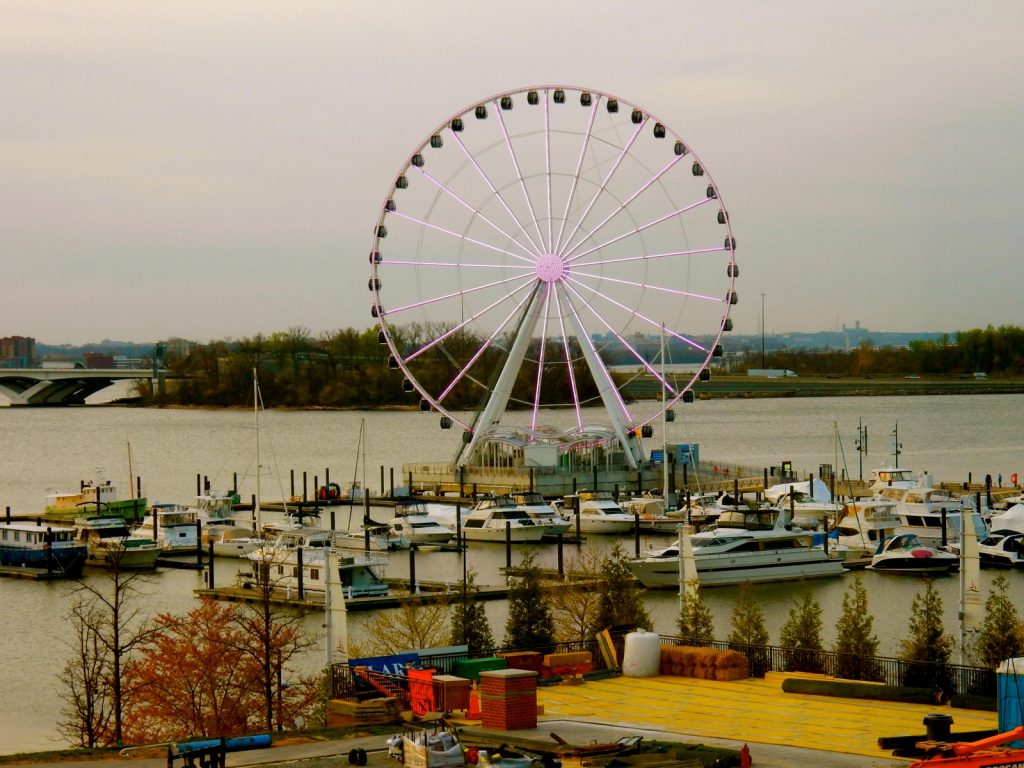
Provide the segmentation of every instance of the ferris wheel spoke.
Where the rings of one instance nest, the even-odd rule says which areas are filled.
[[[395,211],[388,215],[393,216],[464,241],[469,242],[489,250],[520,260],[527,260],[522,257],[505,249],[468,236],[415,217]]]
[[[723,302],[721,297],[713,296],[641,282],[616,278],[604,275],[597,275],[579,272],[578,270],[573,270],[572,276],[576,278],[584,277],[599,281],[603,281],[626,285],[633,287],[670,294],[674,296],[694,298],[719,303]]]
[[[583,424],[580,399],[576,382],[572,356],[569,341],[569,337],[566,330],[559,293],[556,289],[554,293],[556,313],[558,317],[565,359],[577,424],[577,428],[582,428]]]
[[[495,99],[494,103],[499,124],[523,194],[524,198],[529,210],[537,236],[542,245],[544,251],[549,251],[550,247],[545,241],[541,232],[538,218],[532,200],[527,189],[524,177],[503,116],[503,111]]]
[[[602,193],[606,192],[608,184],[629,152],[647,122],[646,116],[637,126],[633,134],[622,148],[618,156],[593,196],[590,202],[576,223],[565,242],[565,247],[569,247],[596,203],[600,200]],[[569,248],[568,253],[574,251],[578,245]]]
[[[535,272],[535,268],[531,265],[512,265],[497,263],[440,262],[429,262],[410,260],[399,260],[383,259],[379,264],[391,266],[402,266],[440,268],[517,270]]]
[[[404,305],[387,310],[387,315],[393,315],[413,309],[420,308],[455,298],[460,298],[470,293],[512,283],[518,280],[523,280],[523,276],[517,276],[461,290],[435,297]],[[526,278],[527,282],[531,282],[534,278]]]
[[[709,202],[716,198],[705,198],[696,202],[670,212],[658,218],[646,223],[582,252],[577,254],[571,258],[565,259],[566,263],[572,263],[581,258],[624,239],[638,234],[648,229],[674,217],[695,209]]]
[[[476,217],[482,220],[510,242],[515,243],[526,253],[525,257],[515,257],[528,262],[534,262],[537,256],[507,232],[449,188],[421,167],[417,167],[418,171],[441,190],[469,211]]]
[[[487,314],[493,309],[524,289],[530,286],[533,281],[528,280],[482,309],[464,320],[438,337],[404,358],[405,363],[409,362],[469,325],[473,322]]]
[[[628,409],[607,368],[601,359],[570,296],[567,293],[565,302],[569,309],[571,317],[575,322],[576,330],[583,355],[606,409],[611,417],[614,427],[619,434],[620,440],[624,447],[629,444],[625,434],[626,425],[630,423],[631,419]],[[563,288],[568,289],[567,285]]]
[[[603,292],[595,288],[579,283],[580,287],[591,292],[622,310],[640,319],[656,328],[661,328],[661,323],[652,319],[645,315],[637,311],[635,307],[630,307],[620,302]],[[666,328],[666,331],[669,335],[699,351],[707,353],[709,350],[694,340],[670,330]],[[567,276],[567,282],[578,282]]]
[[[712,253],[720,253],[728,250],[723,246],[718,247],[665,252],[653,254],[643,254],[634,256],[606,259],[594,262],[588,262],[574,263],[574,275],[576,269],[583,267],[602,266],[610,264],[638,261],[643,261],[680,256],[687,256]]]
[[[436,399],[440,404],[468,372],[512,320],[523,305],[536,294],[532,292],[520,301],[485,341]]]
[[[630,352],[632,356],[668,390],[675,395],[675,391],[660,373],[652,367],[650,363],[603,317],[575,288],[567,284],[566,289],[579,299],[602,325]]]
[[[537,257],[541,256],[545,250],[538,244],[509,206],[507,202],[487,174],[482,168],[474,155],[465,145],[458,133],[454,133],[456,141],[467,158],[477,171],[481,178],[495,196],[514,223],[520,227],[523,234],[530,242]]]
[[[566,200],[565,210],[562,217],[557,238],[552,251],[558,253],[561,249],[561,243],[570,208],[574,199],[583,164],[592,134],[593,127],[597,113],[599,99],[594,99],[588,123],[581,146],[575,172],[573,175],[569,193]]]
[[[588,238],[592,237],[635,200],[648,189],[681,160],[683,156],[675,156],[667,164],[628,198],[620,203],[605,219],[588,232]],[[567,259],[586,241],[585,239],[561,253],[563,259]]]
[[[531,429],[536,429],[541,399],[541,392],[545,360],[549,312],[552,292],[550,283],[546,283],[544,303],[542,310],[542,325],[537,364],[537,371],[531,420]]]

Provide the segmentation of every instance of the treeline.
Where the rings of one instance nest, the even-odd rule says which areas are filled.
[[[985,329],[969,330],[931,340],[912,341],[907,347],[875,347],[868,339],[852,350],[769,350],[765,356],[765,367],[788,369],[802,376],[825,375],[858,376],[895,374],[940,375],[956,375],[983,372],[990,375],[1024,375],[1024,328],[1013,326],[989,327]],[[761,367],[759,355],[750,354],[758,359],[757,367]],[[742,367],[749,367],[749,357]]]
[[[144,404],[235,406],[252,403],[252,370],[257,369],[264,403],[287,407],[353,407],[416,406],[420,395],[405,390],[401,372],[389,366],[389,348],[380,342],[378,329],[345,329],[316,336],[302,327],[283,332],[234,340],[222,340],[199,346],[187,356],[166,361],[171,380],[164,393],[155,392],[147,381],[138,390]],[[853,350],[778,349],[766,351],[764,367],[789,369],[802,376],[826,375],[859,376],[895,374],[956,375],[981,371],[991,375],[1024,375],[1024,328],[1014,326],[990,327],[912,342],[906,347],[878,347],[866,340]],[[476,408],[504,361],[504,352],[495,345],[486,347],[468,374],[458,379],[465,362],[486,345],[486,339],[461,330],[415,358],[415,376],[433,394],[459,379],[444,401],[452,409]],[[597,398],[596,387],[574,341],[567,356],[559,343],[549,340],[544,354],[543,401],[572,403],[574,389],[583,402]],[[447,327],[412,324],[393,331],[407,350],[421,349],[448,331]],[[525,364],[519,372],[510,407],[529,406],[537,377],[535,364]],[[746,355],[734,359],[733,368],[762,367],[758,351],[746,350]],[[565,357],[574,359],[574,379],[569,378]],[[536,360],[540,356],[536,341],[526,359]]]

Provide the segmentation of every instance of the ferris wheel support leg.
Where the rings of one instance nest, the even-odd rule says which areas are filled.
[[[642,449],[636,437],[632,435],[629,426],[629,415],[622,402],[609,372],[597,353],[586,330],[574,308],[569,314],[584,357],[598,390],[615,432],[622,447],[627,461],[632,469],[638,469],[643,460]]]
[[[540,291],[535,289],[524,314],[511,348],[498,379],[484,408],[476,422],[470,441],[460,453],[456,461],[457,466],[464,466],[474,461],[477,448],[482,435],[499,421],[507,405],[538,321],[542,304]]]

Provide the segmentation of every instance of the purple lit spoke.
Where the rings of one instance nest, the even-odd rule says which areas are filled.
[[[566,360],[567,370],[571,389],[577,424],[577,428],[582,428],[583,424],[580,401],[574,373],[573,363],[568,336],[566,332],[563,314],[561,308],[561,303],[557,289],[555,291],[555,300],[556,312],[558,316],[563,344],[563,349]]]
[[[535,268],[532,264],[522,265],[513,265],[497,263],[436,262],[427,262],[411,260],[399,260],[383,259],[380,265],[425,267],[438,268],[456,268],[461,269],[468,268],[515,270],[535,272]]]
[[[540,402],[543,373],[546,349],[547,330],[552,289],[551,283],[545,283],[545,294],[543,310],[543,318],[538,359],[537,363],[538,367],[535,388],[535,392],[531,422],[531,430],[536,429]]]
[[[616,402],[620,409],[622,415],[628,424],[632,420],[627,407],[607,368],[603,363],[588,333],[584,333],[580,343],[588,345],[599,367],[599,371],[590,371],[595,376],[601,375],[613,394]],[[570,297],[566,295],[566,303],[576,320],[579,328],[583,329],[587,327],[582,321]],[[601,383],[595,381],[600,389]],[[568,285],[563,286],[569,290]]]
[[[720,303],[723,301],[722,297],[695,293],[678,289],[674,289],[643,282],[614,278],[604,275],[595,275],[586,273],[582,273],[574,269],[572,274],[574,278],[584,277],[600,281],[606,281],[630,286],[647,290],[662,292],[681,297],[688,297]]]
[[[626,238],[632,236],[674,217],[694,209],[709,202],[715,198],[704,198],[697,202],[671,212],[649,222],[624,233],[614,238],[575,255],[571,258],[566,259],[566,263],[571,263],[602,248],[606,247]]]
[[[388,215],[405,220],[453,237],[457,239],[463,240],[504,255],[517,259],[524,260],[523,257],[517,255],[497,246],[478,240],[445,228],[435,224],[395,211]]]
[[[649,180],[633,193],[630,197],[623,201],[602,221],[588,233],[587,238],[591,238],[645,191],[649,188],[682,159],[682,156],[674,156],[672,160]],[[563,258],[567,258],[587,240],[584,239],[571,248],[562,253]]]
[[[595,262],[582,262],[574,264],[574,271],[580,267],[601,266],[616,263],[639,261],[644,261],[663,258],[725,252],[726,250],[724,246],[714,247],[715,248],[693,249],[658,253],[654,254],[644,254],[633,256],[611,259],[607,259]]]
[[[647,123],[647,117],[638,125],[634,133],[621,149],[618,157],[609,170],[582,215],[580,216],[565,242],[564,254],[573,252],[579,245],[568,248],[572,243],[573,239],[580,230],[584,222],[595,205],[606,190],[607,185],[627,155],[643,128]]]
[[[538,257],[543,254],[544,250],[532,237],[509,206],[488,176],[480,166],[475,157],[464,144],[459,133],[453,131],[453,135],[466,157],[478,172],[481,178],[498,200],[511,218],[513,222],[520,226],[524,235],[530,242],[533,247],[535,253]]]
[[[567,276],[566,281],[577,283],[581,289],[589,291],[628,313],[646,322],[652,326],[660,329],[662,324],[637,311],[636,308],[627,306],[595,288],[580,283]],[[666,332],[671,336],[695,349],[706,353],[708,350],[697,342],[673,331],[666,329]]]
[[[491,345],[516,314],[523,306],[534,294],[530,292],[515,306],[509,314],[481,346],[444,390],[440,394],[437,398],[437,403],[441,403],[445,398],[465,376],[471,368],[482,355]]]
[[[614,335],[619,342],[641,363],[643,367],[657,379],[658,379],[667,390],[675,394],[675,391],[658,371],[656,371],[638,351],[618,332],[614,328],[602,315],[593,308],[575,288],[567,284],[565,287],[583,303],[600,323],[610,332]]]
[[[523,276],[517,276],[465,289],[436,297],[389,309],[386,314],[393,315],[402,312],[455,298],[459,298],[470,293],[512,283],[518,280],[524,280]],[[535,278],[531,276],[526,279],[527,283],[533,282]]]
[[[495,100],[494,105],[503,136],[519,181],[521,189],[532,218],[533,222],[538,238],[547,252],[549,247],[544,242],[543,236],[540,230],[539,223],[533,204],[526,186],[525,179],[521,169],[503,116],[503,112]]]
[[[442,191],[447,194],[471,213],[489,225],[510,242],[514,243],[521,248],[526,253],[526,257],[515,256],[515,257],[532,263],[535,259],[535,254],[530,251],[489,218],[458,195],[445,185],[443,184],[420,166],[416,168],[422,175],[434,184]]]
[[[530,286],[535,282],[531,279],[523,282],[523,284],[509,292],[447,331],[440,336],[404,358],[406,364],[414,359],[483,316],[499,305],[503,303],[525,288]]]
[[[545,91],[544,107],[545,129],[545,146],[546,168],[547,194],[547,230],[548,236],[547,241],[549,248],[553,248],[552,215],[553,217],[552,202],[551,174],[550,120],[549,101]]]
[[[597,112],[599,99],[595,98],[584,137],[581,147],[576,169],[573,177],[565,208],[553,250],[556,253],[560,252],[562,238],[570,209],[574,198],[587,148],[592,135],[592,131]]]

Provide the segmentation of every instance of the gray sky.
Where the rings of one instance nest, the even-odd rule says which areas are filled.
[[[372,325],[366,283],[372,228],[391,181],[411,152],[447,117],[498,91],[545,82],[589,86],[641,105],[687,140],[712,172],[729,207],[741,271],[735,331],[757,334],[764,292],[768,332],[829,329],[858,320],[869,329],[945,331],[1022,322],[1021,218],[1024,121],[1024,5],[1019,2],[662,2],[365,2],[357,0],[179,2],[0,0],[0,260],[3,282],[0,335],[25,334],[49,343],[118,339],[148,341],[175,335],[203,341],[304,327],[314,332]]]

